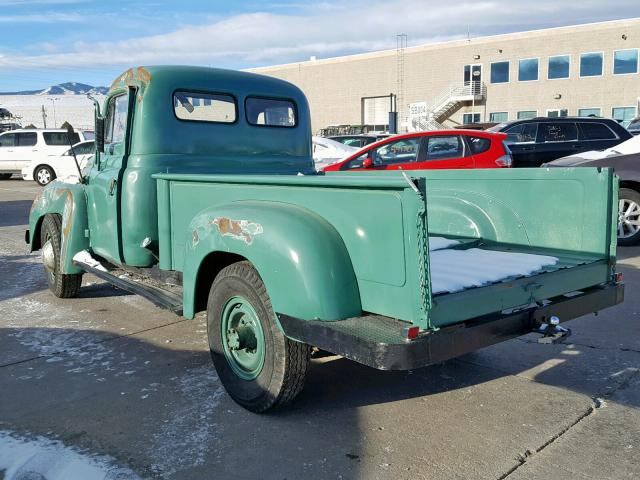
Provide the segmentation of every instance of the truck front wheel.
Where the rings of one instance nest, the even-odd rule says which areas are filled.
[[[307,345],[289,340],[278,328],[269,296],[258,273],[249,262],[237,262],[223,269],[215,279],[209,293],[207,311],[208,340],[212,359],[220,380],[231,397],[244,408],[257,413],[288,403],[302,391],[308,366],[310,349]]]
[[[61,273],[61,220],[59,215],[55,214],[47,214],[43,220],[41,228],[41,236],[42,254],[45,273],[49,287],[55,296],[61,298],[69,298],[77,296],[81,286],[82,278],[82,274],[67,274]]]

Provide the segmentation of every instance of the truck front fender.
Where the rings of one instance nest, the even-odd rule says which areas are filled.
[[[71,184],[55,181],[45,187],[32,204],[29,217],[29,248],[31,252],[41,248],[40,239],[40,229],[43,218],[48,214],[57,214],[61,216],[62,222],[61,264],[62,272],[66,274],[80,273],[84,271],[73,264],[73,257],[77,252],[89,248],[89,240],[85,235],[85,231],[88,227],[86,197],[83,186],[79,184]]]
[[[261,201],[240,201],[221,206],[211,207],[199,212],[191,221],[186,240],[183,275],[184,300],[183,313],[186,318],[193,318],[195,311],[195,295],[200,269],[206,257],[215,252],[226,252],[246,258],[256,269],[264,282],[275,312],[282,313],[302,319],[334,320],[361,315],[361,305],[358,286],[352,263],[342,238],[333,226],[319,215],[301,207],[285,203]],[[204,279],[210,283],[214,278]]]

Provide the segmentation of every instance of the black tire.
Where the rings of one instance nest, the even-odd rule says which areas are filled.
[[[9,180],[12,176],[12,174],[10,173],[0,173],[0,180]]]
[[[44,246],[47,241],[51,241],[54,255],[55,267],[53,271],[49,270],[46,266],[44,268],[49,288],[56,297],[63,298],[71,298],[77,296],[81,287],[82,279],[82,274],[66,274],[60,273],[62,260],[61,253],[61,219],[59,215],[55,214],[47,214],[44,219],[41,228],[41,245]]]
[[[258,273],[249,262],[242,261],[231,265],[223,269],[214,280],[208,297],[207,316],[208,336],[211,356],[218,375],[228,394],[241,406],[255,413],[260,413],[285,404],[293,400],[302,391],[309,363],[310,349],[308,345],[290,340],[278,329],[270,299]],[[222,322],[223,311],[230,298],[241,296],[248,301],[258,317],[264,336],[264,363],[257,377],[251,380],[243,379],[234,372],[225,356],[222,344]]]
[[[33,175],[34,179],[39,185],[44,186],[51,182],[56,178],[56,174],[50,166],[44,165],[39,165],[35,170]]]
[[[622,202],[633,202],[635,205],[640,206],[640,193],[634,190],[627,188],[620,188],[619,193],[619,200]],[[620,236],[620,230],[618,230],[618,245],[625,246],[636,245],[640,240],[640,228],[638,231],[629,236]],[[633,221],[640,221],[640,215],[633,215]],[[628,230],[623,230],[625,234],[629,234]]]

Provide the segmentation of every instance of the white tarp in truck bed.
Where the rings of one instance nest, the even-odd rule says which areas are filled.
[[[444,249],[430,251],[429,256],[432,294],[457,292],[468,288],[479,287],[503,280],[512,277],[519,277],[532,275],[544,267],[558,263],[558,258],[550,256],[512,252],[505,252],[473,248],[466,250]]]

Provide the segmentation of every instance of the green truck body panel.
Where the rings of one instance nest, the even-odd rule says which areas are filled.
[[[104,112],[117,97],[127,102],[126,140],[98,154],[82,184],[70,185],[53,182],[34,203],[30,218],[31,249],[39,248],[38,227],[44,215],[55,212],[63,217],[63,272],[79,273],[71,258],[84,248],[116,265],[158,268],[183,273],[183,314],[190,319],[196,314],[198,282],[214,280],[201,276],[203,263],[212,255],[233,254],[251,261],[262,277],[276,313],[304,320],[335,321],[368,313],[390,317],[434,330],[486,314],[492,314],[613,280],[616,250],[617,179],[611,169],[548,169],[428,170],[405,172],[337,172],[319,176],[313,169],[309,107],[303,93],[292,84],[260,75],[196,67],[141,67],[127,71],[114,82],[105,102]],[[442,236],[483,241],[484,247],[558,256],[561,265],[537,275],[450,294],[431,293],[428,236]],[[237,118],[234,123],[180,121],[175,114],[173,94],[177,91],[229,94],[236,100]],[[251,126],[246,119],[245,102],[249,96],[290,100],[296,104],[296,125],[289,128]]]
[[[239,201],[200,210],[192,219],[187,228],[178,230],[173,244],[183,251],[182,266],[185,307],[183,314],[190,319],[193,315],[194,296],[200,265],[211,252],[224,252],[237,254],[249,260],[260,273],[265,284],[278,286],[269,290],[273,307],[278,311],[285,309],[298,318],[344,318],[361,314],[361,310],[358,287],[347,249],[340,235],[332,225],[317,214],[299,206],[278,202],[252,201]]]

